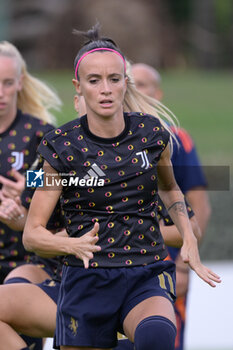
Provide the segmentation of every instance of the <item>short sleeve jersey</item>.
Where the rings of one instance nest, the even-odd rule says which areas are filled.
[[[49,131],[53,129],[53,126],[38,119],[28,114],[24,114],[18,109],[16,117],[12,124],[9,126],[7,130],[0,134],[0,174],[5,177],[14,180],[11,176],[11,169],[14,168],[22,174],[32,166],[37,157],[37,148],[43,136]],[[28,254],[23,247],[22,240],[22,232],[12,230],[7,226],[0,222],[0,270],[3,274],[7,274],[11,269],[23,263],[27,259]]]
[[[179,143],[179,148],[175,141],[173,144],[173,152],[171,160],[173,165],[174,173],[177,182],[181,190],[184,194],[193,188],[198,186],[202,186],[206,187],[207,184],[196,149],[192,139],[186,130],[179,128],[176,134],[177,139]]]
[[[67,232],[72,237],[79,237],[93,228],[94,222],[98,221],[100,225],[98,244],[102,247],[101,251],[94,254],[94,258],[90,262],[91,267],[121,267],[134,266],[152,263],[166,257],[167,253],[159,228],[157,216],[158,197],[157,180],[157,164],[163,151],[169,140],[169,133],[163,127],[158,119],[152,116],[140,113],[124,113],[125,127],[122,133],[117,137],[108,139],[95,136],[88,128],[87,115],[72,121],[46,135],[39,147],[38,151],[61,176],[68,181],[69,185],[63,187],[61,202],[64,212]],[[83,266],[83,261],[69,254],[66,258],[66,264],[77,266]],[[73,177],[77,182],[69,181]]]
[[[12,168],[14,168],[21,173],[23,173],[31,167],[36,158],[36,151],[39,144],[43,136],[49,131],[54,128],[51,125],[28,114],[24,114],[18,109],[16,117],[12,124],[8,128],[7,130],[0,134],[0,174],[13,180],[10,174]]]

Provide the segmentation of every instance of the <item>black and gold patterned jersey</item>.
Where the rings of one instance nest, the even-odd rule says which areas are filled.
[[[11,175],[12,167],[22,174],[33,165],[37,158],[37,148],[42,138],[46,133],[54,128],[53,126],[30,115],[24,114],[18,109],[16,117],[12,124],[4,132],[0,134],[0,174],[14,181],[14,179]],[[23,247],[22,240],[22,232],[14,231],[4,224],[0,222],[0,272],[1,276],[5,276],[15,267],[23,263],[27,260],[28,254]]]
[[[169,134],[157,118],[143,113],[124,113],[125,128],[119,136],[108,139],[95,136],[88,128],[87,116],[81,117],[47,134],[38,148],[39,152],[61,176],[63,181],[63,190],[61,202],[64,211],[67,231],[71,237],[79,237],[91,229],[96,221],[100,223],[99,238],[98,243],[102,249],[89,264],[93,267],[103,267],[134,266],[152,263],[166,257],[167,253],[159,228],[157,216],[158,197],[157,180],[157,163],[169,140]],[[73,256],[66,256],[66,264],[82,266],[82,261]],[[46,186],[50,186],[49,182],[53,182],[52,176],[48,176]]]

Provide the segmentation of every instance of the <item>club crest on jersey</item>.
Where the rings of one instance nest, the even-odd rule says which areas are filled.
[[[18,170],[22,168],[24,163],[24,154],[25,153],[21,152],[13,151],[15,152],[11,152],[11,154],[15,159],[14,163],[12,163],[12,167],[16,170]]]
[[[136,155],[140,155],[142,160],[142,164],[141,167],[147,169],[149,168],[150,164],[147,156],[146,151],[140,151],[142,152],[137,152]]]

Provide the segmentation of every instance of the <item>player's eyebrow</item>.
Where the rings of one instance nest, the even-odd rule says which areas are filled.
[[[87,75],[87,77],[88,79],[93,77],[100,78],[102,77],[102,75],[95,73],[91,73]],[[109,78],[110,76],[110,78],[115,76],[119,77],[122,75],[118,73],[112,73],[108,75]]]

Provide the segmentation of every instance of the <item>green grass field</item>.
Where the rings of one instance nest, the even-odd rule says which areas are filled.
[[[214,72],[194,71],[167,71],[161,73],[163,77],[162,86],[164,93],[164,102],[175,114],[179,120],[181,125],[189,131],[195,142],[201,160],[203,165],[212,166],[224,165],[228,166],[231,171],[231,191],[210,191],[209,193],[212,210],[212,216],[200,251],[202,258],[215,260],[222,259],[232,259],[232,255],[233,237],[232,232],[233,222],[232,209],[233,205],[232,184],[233,177],[232,173],[233,167],[233,71]],[[75,91],[72,84],[73,72],[44,72],[36,75],[54,87],[59,94],[64,104],[61,112],[57,113],[58,125],[66,122],[76,117],[76,113],[73,107],[73,98]]]
[[[180,121],[181,125],[185,127],[192,135],[196,143],[202,159],[205,163],[218,164],[232,163],[233,159],[233,72],[209,73],[198,72],[181,72],[167,73],[163,75],[163,86],[165,97],[164,101],[175,113]]]

